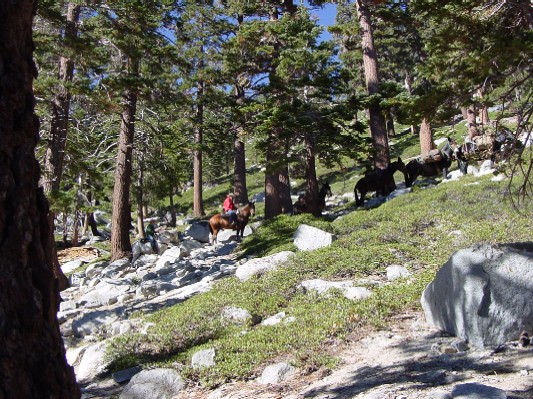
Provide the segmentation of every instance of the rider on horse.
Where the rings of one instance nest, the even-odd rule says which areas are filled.
[[[236,209],[237,211],[237,209],[233,201],[233,194],[229,193],[226,198],[223,204],[223,214],[228,215],[230,223],[232,224],[232,227],[234,227],[235,220],[237,215]]]

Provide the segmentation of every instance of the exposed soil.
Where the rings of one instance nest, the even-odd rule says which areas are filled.
[[[100,252],[97,248],[91,247],[87,247],[72,247],[60,250],[57,251],[58,259],[61,264],[74,260],[80,259],[84,259],[88,261],[94,259],[98,258],[100,256]]]
[[[463,352],[457,352],[452,349],[452,343],[458,339],[444,335],[432,329],[426,324],[422,313],[410,313],[397,316],[388,331],[369,332],[360,339],[341,346],[331,348],[342,360],[340,367],[330,373],[322,369],[308,374],[300,372],[296,377],[278,385],[263,386],[254,381],[228,384],[212,392],[192,387],[172,399],[300,399],[307,398],[330,399],[425,399],[438,392],[451,393],[454,385],[473,382],[498,388],[506,392],[509,399],[533,399],[533,347],[520,348],[515,341],[496,349],[492,348],[479,349],[471,348]]]

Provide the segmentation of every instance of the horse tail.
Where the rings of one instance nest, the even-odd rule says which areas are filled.
[[[211,223],[211,218],[208,222],[209,230],[211,234],[214,234],[214,230]]]

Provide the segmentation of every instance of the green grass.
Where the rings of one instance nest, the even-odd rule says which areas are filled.
[[[524,209],[525,214],[516,213],[506,196],[506,182],[492,182],[489,176],[482,177],[464,176],[460,181],[444,183],[430,189],[415,188],[412,192],[371,210],[359,209],[333,222],[308,215],[290,216],[283,215],[266,222],[253,234],[245,239],[241,247],[244,255],[253,254],[261,256],[285,250],[297,251],[291,239],[299,224],[309,224],[334,233],[337,237],[332,246],[311,252],[301,252],[277,270],[245,282],[232,278],[220,281],[210,292],[194,297],[183,303],[145,317],[146,322],[155,323],[146,334],[126,334],[115,339],[108,352],[112,370],[139,364],[180,366],[186,377],[210,387],[232,380],[253,378],[270,361],[283,358],[307,370],[334,366],[337,360],[327,351],[332,340],[343,341],[362,329],[385,328],[391,315],[420,307],[419,302],[421,292],[439,268],[455,251],[480,242],[495,243],[531,241],[532,216],[530,210]],[[336,280],[385,277],[387,265],[401,264],[413,273],[412,279],[370,287],[374,295],[362,301],[350,301],[338,294],[323,296],[305,294],[298,287],[303,280],[317,278]],[[235,325],[223,320],[219,315],[225,306],[243,307],[254,315],[265,318],[282,311],[296,318],[296,322],[270,327],[251,324]],[[207,346],[216,349],[216,366],[199,371],[189,368],[192,353]],[[353,209],[353,202],[345,207]]]

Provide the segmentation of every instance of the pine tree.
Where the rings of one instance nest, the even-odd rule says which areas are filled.
[[[1,396],[7,398],[24,398],[51,397],[64,399],[81,397],[72,367],[68,365],[56,315],[59,307],[59,290],[53,274],[53,262],[49,236],[50,230],[47,217],[48,205],[42,190],[38,186],[40,170],[34,153],[39,131],[39,122],[34,112],[35,102],[32,84],[36,74],[36,67],[33,60],[32,19],[36,10],[37,1],[0,2],[0,108],[0,145],[2,154],[0,172],[0,226],[3,238],[0,248],[0,300],[1,318],[0,339],[3,344],[0,348],[0,369],[2,373],[0,380]]]

